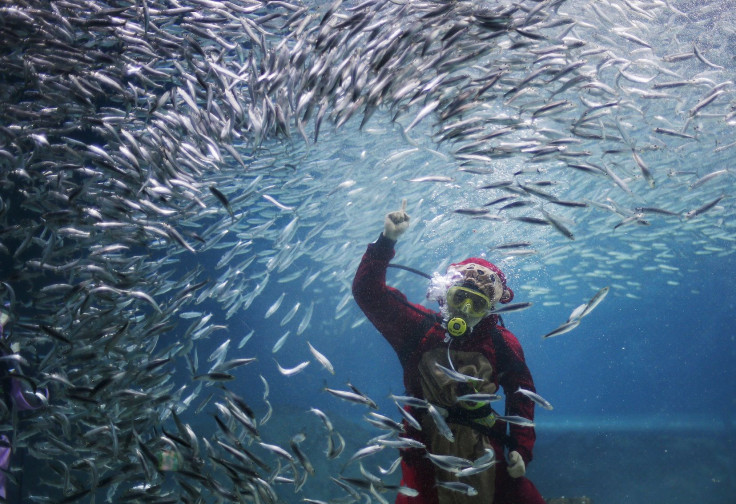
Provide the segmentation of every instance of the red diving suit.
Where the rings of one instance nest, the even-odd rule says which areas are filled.
[[[410,303],[402,293],[386,284],[386,272],[389,262],[394,256],[394,241],[381,236],[375,243],[369,244],[360,264],[353,282],[353,296],[367,317],[396,351],[404,372],[404,383],[407,395],[432,400],[426,397],[421,367],[427,355],[435,354],[442,355],[449,354],[445,328],[441,324],[441,315],[418,304]],[[526,465],[531,461],[535,435],[534,428],[510,424],[508,436],[505,422],[497,421],[481,435],[475,427],[472,432],[478,444],[493,448],[497,462],[495,466],[495,483],[491,472],[491,482],[484,492],[479,487],[479,496],[469,499],[464,494],[459,501],[443,489],[439,493],[436,484],[444,470],[440,470],[427,458],[425,450],[415,449],[402,450],[402,485],[418,490],[420,494],[414,498],[398,493],[396,504],[455,504],[459,502],[485,504],[544,504],[545,502],[531,481],[525,477],[512,478],[507,472],[504,454],[504,445],[520,454]],[[486,362],[486,372],[483,392],[494,393],[500,385],[505,391],[506,415],[515,415],[534,420],[534,403],[523,395],[515,392],[520,388],[535,391],[532,378],[525,362],[521,345],[513,334],[499,324],[496,314],[484,318],[474,327],[471,334],[452,341],[453,361],[457,364],[463,355],[473,355]],[[405,423],[407,435],[424,443],[430,451],[436,453],[427,428],[417,430]],[[460,427],[447,418],[452,431],[457,434]],[[455,452],[462,457],[475,458],[477,454]],[[424,413],[421,425],[426,427],[428,414]]]

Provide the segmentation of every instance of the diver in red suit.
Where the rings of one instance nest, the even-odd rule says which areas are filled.
[[[514,295],[500,269],[484,259],[472,258],[450,265],[445,275],[434,274],[427,296],[440,302],[440,314],[410,301],[400,292],[386,285],[385,278],[389,261],[394,257],[396,240],[408,228],[409,220],[404,199],[401,210],[386,215],[384,230],[377,241],[368,245],[353,282],[353,296],[367,317],[396,351],[403,369],[406,395],[426,401],[427,407],[406,406],[405,436],[421,442],[426,448],[402,449],[402,484],[420,492],[415,498],[398,493],[396,504],[545,504],[544,500],[532,482],[524,475],[531,458],[536,435],[533,427],[534,403],[518,389],[535,392],[533,380],[525,362],[521,345],[513,334],[500,324],[498,316],[489,313],[496,303],[509,303]],[[500,386],[504,389],[506,421],[501,420],[492,405]]]

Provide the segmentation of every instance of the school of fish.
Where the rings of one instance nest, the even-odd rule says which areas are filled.
[[[330,362],[315,329],[339,323],[353,329],[366,322],[352,303],[350,281],[366,244],[376,238],[384,215],[406,197],[413,222],[403,250],[426,250],[448,260],[481,249],[516,274],[568,264],[568,273],[550,278],[568,297],[531,282],[517,288],[517,311],[538,302],[565,309],[544,338],[574,330],[607,295],[637,297],[642,273],[678,288],[684,273],[668,263],[682,243],[695,244],[700,255],[726,256],[734,250],[733,202],[736,112],[733,12],[716,3],[697,6],[675,0],[504,0],[494,1],[384,0],[317,2],[251,0],[19,1],[0,3],[0,295],[11,304],[13,320],[7,344],[20,342],[18,379],[46,405],[22,419],[5,404],[2,430],[44,477],[28,491],[29,502],[272,502],[294,500],[321,503],[319,496],[299,494],[307,478],[320,478],[343,493],[344,502],[391,502],[393,493],[413,491],[384,481],[396,468],[368,470],[363,464],[378,452],[409,446],[396,412],[365,414],[367,423],[385,432],[348,457],[345,439],[322,410],[309,411],[324,423],[324,452],[306,453],[303,433],[293,432],[286,447],[260,435],[272,416],[267,377],[253,385],[266,391],[256,408],[236,392],[238,370],[245,365],[293,377],[314,361],[329,375],[341,376],[339,362]],[[248,354],[248,340],[261,337],[247,322],[265,317],[280,328],[267,360]],[[377,405],[353,384],[323,392],[374,409]],[[309,340],[301,363],[281,361],[279,351],[298,337]],[[160,467],[159,453],[174,452],[181,464],[168,481]],[[445,462],[457,472],[484,470],[493,459]],[[283,283],[265,314],[250,308],[259,296]],[[198,433],[185,419],[194,414],[210,415],[212,430]],[[340,461],[332,475],[314,471],[316,457]],[[413,255],[404,261],[420,269],[434,268],[437,259]],[[553,408],[540,395],[519,391],[542,407]],[[334,312],[334,320],[313,319],[314,310]],[[445,486],[471,495],[474,489],[444,481]],[[347,468],[360,467],[360,477],[347,477]],[[396,283],[417,282],[416,277],[399,276]]]

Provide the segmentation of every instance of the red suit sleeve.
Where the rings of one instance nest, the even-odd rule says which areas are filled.
[[[426,314],[432,313],[426,308],[409,302],[400,291],[386,285],[386,270],[395,253],[393,246],[395,242],[382,236],[374,243],[369,244],[355,275],[352,288],[354,299],[370,321],[385,338],[397,353],[402,364],[408,355],[417,345],[422,335],[420,330]]]
[[[500,327],[505,344],[505,348],[499,351],[497,358],[498,370],[501,374],[500,383],[503,388],[506,399],[506,415],[515,415],[534,420],[534,402],[516,391],[520,388],[536,392],[531,374],[526,364],[522,348],[518,340],[509,330]],[[527,465],[532,459],[532,451],[536,436],[534,428],[510,424],[510,435],[516,445],[515,449],[521,456]]]

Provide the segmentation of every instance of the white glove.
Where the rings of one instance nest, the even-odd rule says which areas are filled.
[[[526,471],[524,462],[520,454],[516,451],[510,451],[508,458],[508,465],[507,469],[509,474],[512,478],[518,478],[524,476]]]
[[[408,227],[410,218],[405,210],[406,208],[407,200],[403,198],[401,210],[396,211],[386,214],[383,235],[387,238],[396,241],[400,235],[404,233]]]

